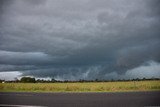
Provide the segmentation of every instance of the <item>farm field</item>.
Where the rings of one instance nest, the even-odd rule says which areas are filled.
[[[86,82],[82,83],[78,82],[74,83],[0,83],[0,92],[120,92],[137,91],[160,91],[160,80],[153,80],[151,81],[135,81],[117,82]]]

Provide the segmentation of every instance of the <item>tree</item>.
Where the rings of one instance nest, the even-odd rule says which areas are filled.
[[[27,77],[22,77],[20,81],[20,82],[27,83],[35,83],[36,82],[35,78]]]
[[[99,80],[97,79],[95,79],[95,82],[99,82]]]
[[[53,78],[52,77],[51,82],[58,82]]]

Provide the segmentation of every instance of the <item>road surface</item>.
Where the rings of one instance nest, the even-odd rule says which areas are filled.
[[[15,93],[7,92],[0,92],[0,107],[160,107],[160,92],[131,92],[109,93],[27,93],[13,92]]]

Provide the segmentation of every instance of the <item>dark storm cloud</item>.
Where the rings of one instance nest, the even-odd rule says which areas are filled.
[[[12,52],[4,51],[0,51],[0,57],[1,61],[0,59],[0,64],[4,64],[17,65],[22,65],[20,64],[25,65],[29,65],[40,64],[44,64],[48,62],[50,62],[50,60],[51,58],[45,54],[44,53],[36,52],[24,52],[26,53],[22,52]]]
[[[120,76],[123,75],[127,75],[128,71],[142,70],[141,72],[145,73],[141,67],[142,66],[149,61],[153,61],[153,64],[147,65],[151,68],[155,67],[154,65],[160,62],[160,14],[160,4],[159,0],[137,0],[133,1],[129,0],[83,0],[79,1],[71,0],[28,0],[1,0],[0,9],[1,16],[0,17],[0,71],[19,71],[23,73],[23,75],[32,75],[38,77],[53,77],[63,79],[96,79],[94,78],[104,79],[119,78],[116,76],[127,78],[131,78],[131,76]]]

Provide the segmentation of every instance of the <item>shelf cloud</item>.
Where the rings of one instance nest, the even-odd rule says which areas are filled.
[[[0,3],[0,72],[11,72],[15,71],[20,73],[23,77],[28,75],[40,78],[54,78],[63,80],[94,79],[120,79],[143,78],[141,77],[148,78],[154,77],[160,78],[160,24],[160,0],[84,0],[77,1],[73,0],[8,0],[1,0]]]

